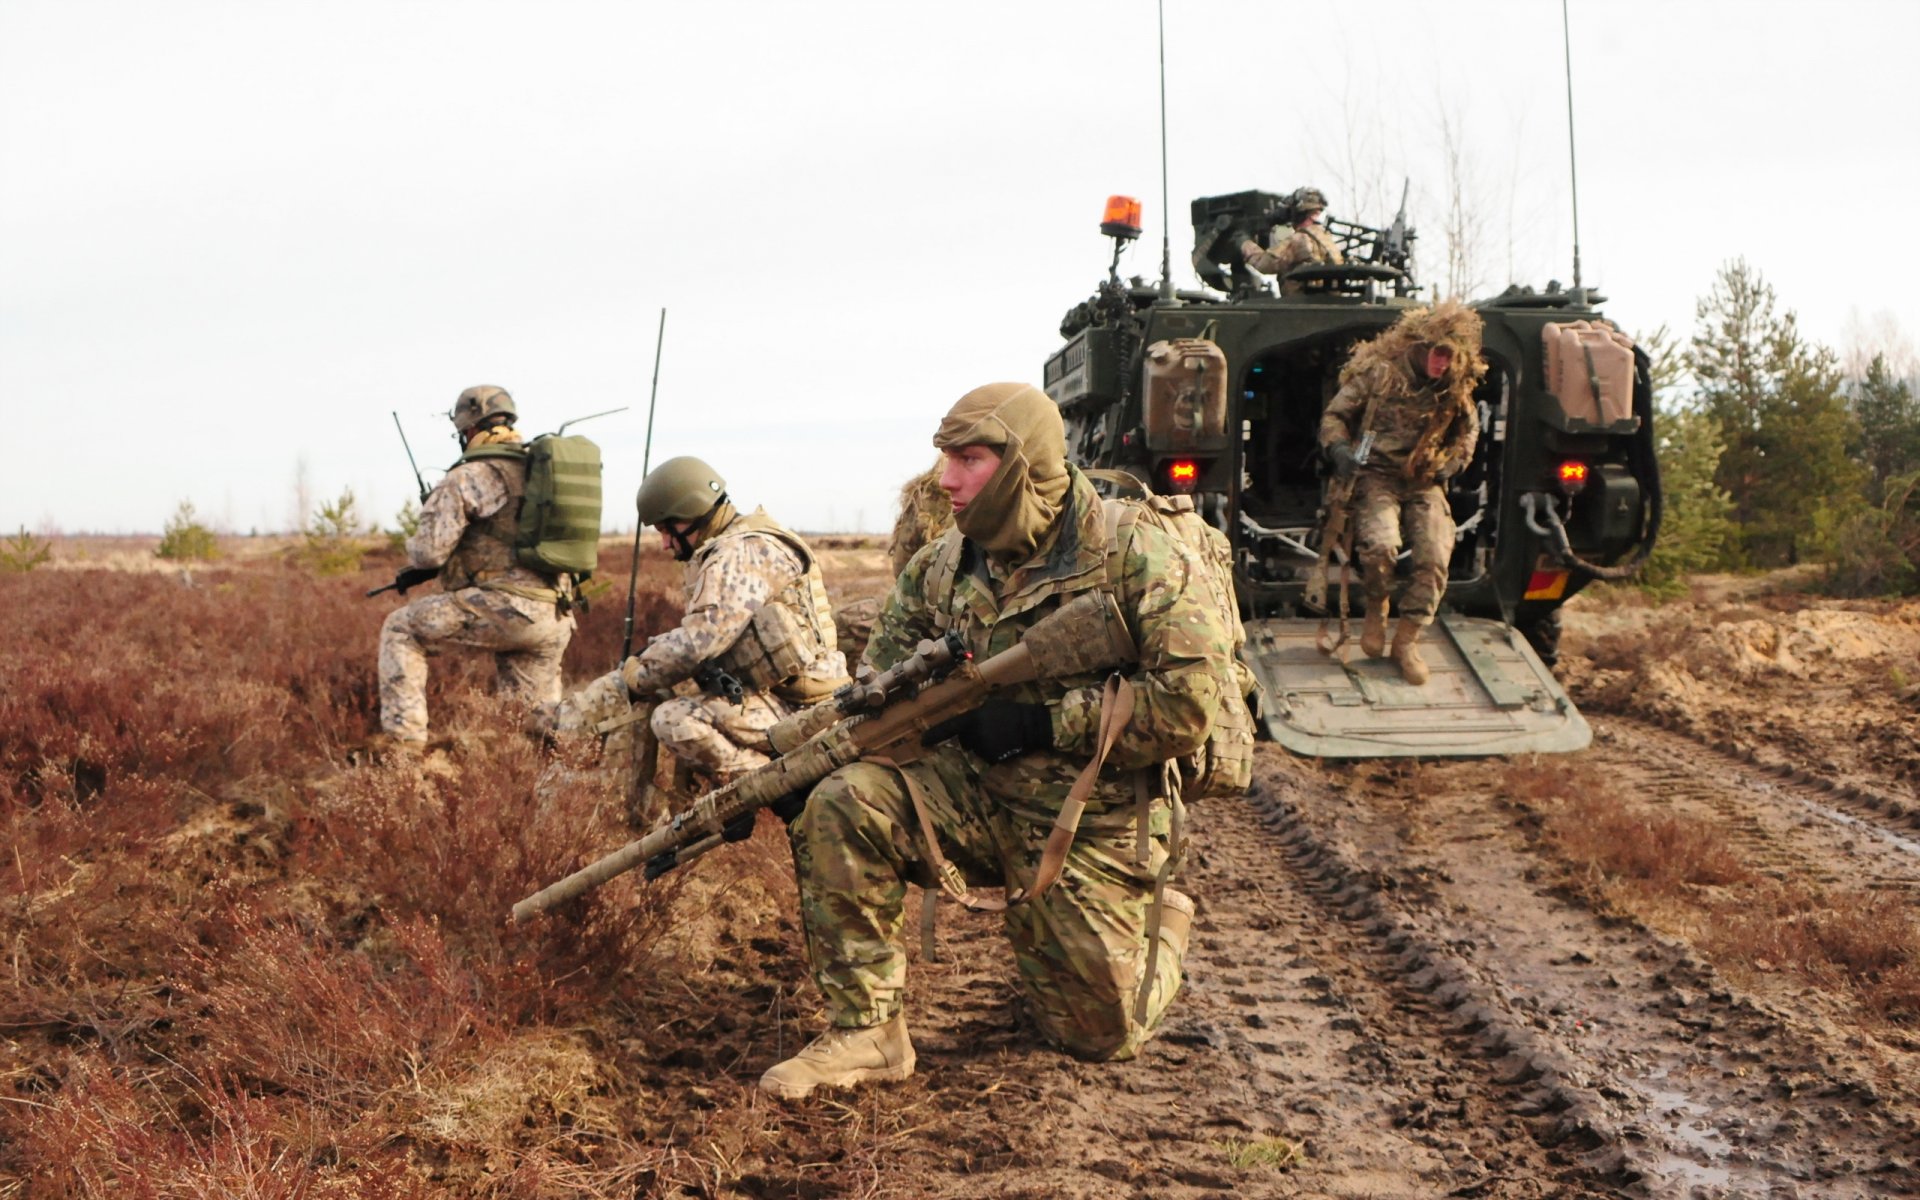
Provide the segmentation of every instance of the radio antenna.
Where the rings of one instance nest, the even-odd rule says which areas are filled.
[[[1159,34],[1160,141],[1162,168],[1162,193],[1163,255],[1160,294],[1163,299],[1172,299],[1175,294],[1171,276],[1170,231],[1171,211],[1169,207],[1166,99],[1164,0],[1157,0]]]
[[[1569,133],[1569,153],[1572,194],[1573,240],[1573,285],[1576,293],[1582,293],[1582,281],[1578,226],[1577,159],[1575,152],[1573,91],[1571,77],[1570,37],[1567,0],[1562,0],[1563,33]],[[1580,298],[1583,303],[1585,298],[1583,293]]]
[[[663,306],[660,313],[656,342],[656,356],[649,399],[647,429],[643,451],[643,461],[642,476],[647,473],[650,460],[650,451],[660,364],[664,341],[664,327],[667,309]]]

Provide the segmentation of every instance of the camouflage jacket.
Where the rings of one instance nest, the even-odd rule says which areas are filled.
[[[553,599],[553,580],[517,564],[513,544],[526,468],[513,460],[492,458],[459,462],[447,473],[423,503],[418,529],[406,542],[408,564],[420,568],[440,568],[442,585],[447,591],[476,586],[487,586],[536,599]]]
[[[635,694],[659,693],[692,676],[703,663],[721,656],[740,639],[759,608],[770,603],[788,603],[801,621],[825,622],[825,649],[805,673],[829,681],[845,681],[846,663],[837,647],[824,586],[817,565],[808,563],[779,536],[765,529],[774,524],[761,509],[737,517],[703,540],[688,566],[684,585],[685,609],[680,625],[653,638],[622,670],[629,687]]]
[[[1247,265],[1258,271],[1277,276],[1283,276],[1295,267],[1311,264],[1343,264],[1344,257],[1335,239],[1321,225],[1313,224],[1297,229],[1282,225],[1274,227],[1269,238],[1269,249],[1250,252],[1246,256]],[[1304,281],[1282,281],[1282,293],[1286,295],[1298,294],[1304,290]]]
[[[1318,433],[1319,444],[1326,449],[1338,443],[1358,444],[1361,424],[1370,398],[1378,397],[1369,428],[1375,437],[1364,470],[1394,474],[1423,487],[1458,472],[1471,459],[1479,434],[1478,409],[1470,402],[1458,403],[1447,389],[1423,385],[1403,356],[1368,361],[1360,371],[1348,373],[1340,390],[1324,411]]]
[[[1194,551],[1146,522],[1131,523],[1118,588],[1120,606],[1141,654],[1129,677],[1134,689],[1134,710],[1126,729],[1112,751],[1088,810],[1090,818],[1134,801],[1131,772],[1192,752],[1204,742],[1221,701],[1220,682],[1232,653],[1232,636],[1202,597]],[[865,658],[879,671],[910,655],[920,640],[938,635],[943,627],[959,630],[977,659],[997,654],[1016,644],[1024,631],[1076,593],[1107,584],[1105,517],[1101,501],[1084,474],[1073,467],[1065,509],[1029,560],[1010,569],[991,564],[971,543],[963,544],[951,585],[943,589],[932,575],[956,529],[915,553],[881,610]],[[985,770],[985,788],[1027,820],[1050,821],[1094,749],[1104,677],[1093,676],[1039,681],[1014,690],[1009,699],[1049,705],[1055,749],[1027,754]]]

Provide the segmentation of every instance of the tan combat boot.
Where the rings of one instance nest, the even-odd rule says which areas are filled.
[[[1430,676],[1429,668],[1420,655],[1417,645],[1423,626],[1403,616],[1397,626],[1392,645],[1392,656],[1398,665],[1405,681],[1416,686],[1425,684]]]
[[[1387,649],[1387,629],[1389,617],[1389,602],[1384,596],[1376,600],[1370,597],[1366,600],[1366,608],[1360,646],[1366,657],[1377,658],[1384,656]]]
[[[845,1088],[868,1082],[902,1081],[911,1075],[916,1061],[903,1013],[882,1025],[865,1028],[831,1028],[794,1056],[767,1070],[758,1081],[760,1089],[785,1100],[803,1099],[818,1087]]]

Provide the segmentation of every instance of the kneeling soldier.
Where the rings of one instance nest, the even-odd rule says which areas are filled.
[[[663,748],[719,785],[770,760],[766,730],[795,708],[822,701],[848,680],[822,575],[807,543],[760,510],[741,516],[728,497],[723,479],[699,458],[677,457],[649,472],[637,496],[638,519],[660,531],[662,547],[686,564],[684,616],[679,626],[649,639],[645,649],[622,664],[621,677],[635,698],[650,699],[691,678],[699,682],[705,694],[664,699],[652,710],[651,727]]]
[[[881,671],[911,655],[920,641],[957,631],[977,661],[1005,651],[1039,620],[1088,589],[1108,589],[1139,652],[1125,680],[1100,674],[1036,681],[926,732],[936,751],[905,766],[866,760],[839,769],[813,788],[790,830],[812,971],[824,997],[831,1028],[799,1053],[765,1072],[759,1086],[780,1098],[911,1075],[915,1060],[903,1013],[907,958],[901,943],[907,885],[1003,887],[1015,898],[1003,922],[1031,1014],[1045,1038],[1080,1058],[1129,1059],[1153,1036],[1180,985],[1192,902],[1168,888],[1157,928],[1152,910],[1156,881],[1166,860],[1172,807],[1164,800],[1165,763],[1202,746],[1222,701],[1232,636],[1199,591],[1200,562],[1191,549],[1146,521],[1129,525],[1110,564],[1108,513],[1089,479],[1067,461],[1058,406],[1031,385],[1001,383],[970,391],[950,410],[934,438],[957,527],[915,553],[883,606],[865,657]],[[1108,704],[1109,728],[1120,727],[1063,860],[1044,851],[1076,777],[1093,757]]]

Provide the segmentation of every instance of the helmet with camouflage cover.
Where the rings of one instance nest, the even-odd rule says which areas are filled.
[[[1296,220],[1313,213],[1324,211],[1327,207],[1327,199],[1321,191],[1312,187],[1301,187],[1293,193],[1290,206]]]
[[[693,456],[681,456],[670,459],[652,470],[643,481],[635,499],[640,523],[657,526],[667,519],[690,521],[706,515],[725,497],[726,482],[710,465]]]
[[[512,425],[517,419],[517,409],[511,396],[505,389],[491,385],[478,385],[465,389],[458,397],[451,413],[451,418],[457,432],[464,437],[493,417],[505,416],[505,424]]]

